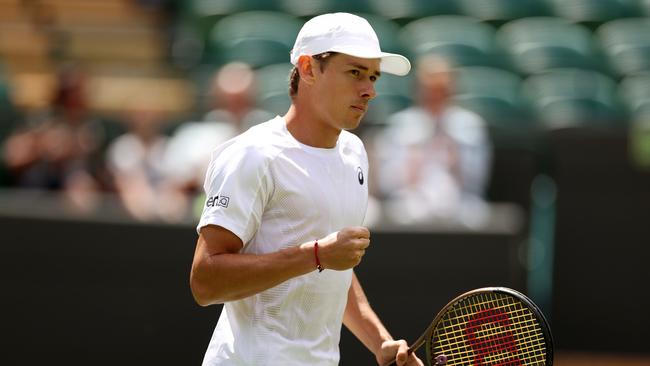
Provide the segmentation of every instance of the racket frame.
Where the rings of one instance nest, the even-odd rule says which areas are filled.
[[[430,363],[430,360],[434,359],[432,352],[432,346],[430,341],[432,338],[431,334],[435,329],[437,325],[446,314],[449,308],[453,307],[457,303],[468,297],[484,293],[499,293],[508,295],[513,297],[525,304],[538,319],[544,337],[546,348],[546,358],[544,366],[552,366],[553,362],[553,346],[554,342],[552,334],[546,318],[537,305],[532,302],[527,296],[515,290],[505,287],[484,287],[465,292],[458,296],[445,305],[437,314],[432,322],[422,334],[409,348],[408,353],[410,354],[419,349],[422,345],[426,344],[427,363]],[[395,365],[394,361],[386,366]]]

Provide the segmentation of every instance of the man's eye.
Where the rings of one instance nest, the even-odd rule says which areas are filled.
[[[360,71],[358,70],[352,70],[350,71],[352,75],[357,76],[361,75],[360,74]]]
[[[373,82],[377,81],[377,77],[373,75],[374,76],[370,76],[370,80]]]

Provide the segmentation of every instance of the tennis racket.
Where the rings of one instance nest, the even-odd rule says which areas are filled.
[[[430,366],[454,365],[498,366],[553,365],[553,342],[550,329],[544,316],[535,304],[523,294],[505,287],[486,287],[467,292],[455,298],[440,311],[426,330],[409,348],[409,354],[426,344],[426,360]],[[394,361],[388,365],[396,365]]]

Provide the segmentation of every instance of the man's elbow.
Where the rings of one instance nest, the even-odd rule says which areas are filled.
[[[201,306],[204,307],[217,303],[213,299],[211,292],[207,286],[200,281],[194,276],[190,276],[190,286],[193,297],[196,303]]]

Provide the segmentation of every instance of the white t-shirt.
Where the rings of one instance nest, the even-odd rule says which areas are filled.
[[[362,225],[366,211],[368,196],[368,162],[365,149],[360,139],[347,131],[341,131],[336,147],[329,149],[311,147],[298,142],[287,130],[285,120],[280,116],[251,129],[219,146],[212,154],[204,185],[207,197],[203,213],[197,228],[212,224],[226,228],[241,238],[244,245],[240,252],[259,254],[271,252],[320,238],[345,227]],[[340,271],[326,270],[320,273],[315,270],[250,297],[225,304],[204,358],[203,365],[243,365],[250,366],[277,365],[337,365],[339,360],[339,343],[342,320],[353,270]]]

